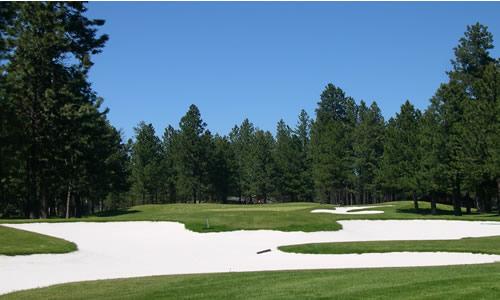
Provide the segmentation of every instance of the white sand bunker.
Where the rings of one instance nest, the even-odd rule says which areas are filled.
[[[197,233],[186,230],[182,224],[171,222],[120,222],[98,223],[41,223],[4,225],[62,238],[75,242],[79,248],[77,252],[66,254],[52,254],[21,256],[0,256],[0,294],[18,290],[40,287],[54,284],[78,281],[155,275],[244,271],[378,267],[423,266],[500,262],[500,255],[437,252],[433,253],[412,253],[408,252],[359,254],[325,255],[284,253],[275,249],[281,245],[322,242],[349,241],[445,239],[500,235],[500,226],[491,226],[492,222],[479,222],[432,220],[353,220],[340,222],[343,226],[343,230],[332,232],[284,232],[264,230],[215,233]],[[263,254],[255,253],[265,249],[273,250]]]
[[[391,205],[381,205],[377,206],[353,206],[341,207],[337,207],[334,209],[316,209],[311,211],[311,213],[321,213],[342,214],[356,215],[367,214],[380,214],[384,213],[384,211],[376,210],[365,210],[363,209],[368,209],[382,207],[393,206]]]

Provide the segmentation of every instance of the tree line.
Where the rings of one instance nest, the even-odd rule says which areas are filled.
[[[407,100],[395,116],[385,121],[377,102],[356,101],[337,86],[328,83],[321,95],[313,118],[302,109],[295,124],[289,125],[282,120],[277,123],[275,133],[260,129],[247,119],[237,125],[226,135],[211,134],[196,105],[191,105],[176,127],[168,125],[160,137],[151,124],[143,122],[136,125],[134,138],[124,142],[121,133],[110,124],[101,100],[87,79],[93,56],[102,51],[109,36],[96,33],[105,20],[86,18],[86,5],[79,2],[5,2],[0,5],[0,216],[46,217],[51,216],[79,216],[137,204],[187,202],[256,203],[294,201],[315,201],[338,204],[366,204],[394,200],[413,199],[416,210],[420,200],[431,201],[434,214],[437,202],[454,204],[455,214],[461,214],[461,206],[487,211],[500,207],[500,140],[499,59],[491,56],[493,36],[482,24],[470,25],[454,50],[455,57],[446,83],[441,84],[425,110],[420,111]]]
[[[192,105],[175,130],[170,124],[165,130],[162,139],[157,138],[152,124],[140,123],[135,129],[135,141],[131,142],[131,171],[132,199],[145,203],[217,201],[225,203],[229,198],[240,203],[276,201],[318,201],[343,205],[373,203],[406,199],[413,199],[416,210],[420,199],[431,202],[432,212],[436,213],[436,202],[453,204],[455,214],[459,215],[464,205],[469,213],[473,207],[481,211],[491,211],[495,206],[500,210],[500,142],[499,59],[491,57],[489,52],[493,47],[493,38],[486,26],[476,24],[469,27],[454,49],[455,56],[447,82],[440,85],[426,110],[420,111],[407,100],[395,116],[385,121],[376,102],[369,104],[362,100],[358,104],[339,87],[329,83],[321,94],[314,118],[310,118],[304,110],[300,112],[296,126],[291,127],[281,120],[277,123],[276,134],[259,129],[247,119],[233,128],[227,136],[213,135],[207,129],[196,106]]]

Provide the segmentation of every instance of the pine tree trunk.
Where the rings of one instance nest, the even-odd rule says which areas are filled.
[[[456,190],[453,194],[453,199],[454,215],[457,216],[461,216],[462,214],[461,209],[461,205],[460,192]]]
[[[468,192],[467,191],[465,200],[466,208],[466,214],[471,214],[472,199],[470,197]]]
[[[417,212],[419,209],[418,199],[417,199],[415,191],[414,193],[413,191],[412,196],[414,204],[414,207]]]
[[[70,208],[70,204],[72,188],[71,183],[69,183],[68,186],[66,201],[66,214],[65,218],[68,219],[70,219],[69,218],[70,212],[69,214]]]
[[[474,198],[475,198],[477,212],[480,213],[484,212],[483,211],[482,204],[481,206],[480,200],[477,194]]]
[[[431,195],[431,214],[434,215],[437,213],[436,204],[436,199],[435,197]]]
[[[485,212],[490,213],[492,212],[492,202],[491,195],[490,197],[487,193],[483,193],[483,197],[484,207]]]
[[[41,197],[40,214],[40,218],[44,218],[43,219],[47,218],[47,200],[45,191],[42,191]]]
[[[498,177],[496,183],[497,181],[497,209],[499,215],[500,213],[500,177]]]

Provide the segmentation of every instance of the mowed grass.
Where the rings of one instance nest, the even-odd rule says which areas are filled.
[[[321,270],[207,274],[197,275],[178,275],[95,281],[72,283],[12,293],[0,298],[7,300],[36,299],[155,299],[357,299],[500,299],[500,263],[493,264],[433,267]]]
[[[0,255],[21,255],[34,254],[57,253],[66,253],[76,251],[77,247],[74,243],[61,239],[22,230],[20,230],[3,226],[0,226]]]
[[[500,299],[500,263],[494,264],[432,267],[367,269],[321,270],[236,273],[160,276],[72,283],[25,291],[5,295],[0,299],[333,299],[441,299],[445,298],[460,299]],[[421,210],[413,210],[413,202],[403,202],[385,203],[393,206],[372,209],[386,211],[379,215],[342,215],[309,213],[314,209],[333,209],[333,206],[311,203],[300,203],[253,205],[190,204],[142,205],[125,210],[68,221],[106,222],[111,221],[176,221],[184,223],[188,229],[199,232],[223,231],[245,229],[269,229],[287,231],[337,230],[341,228],[337,220],[356,219],[436,219],[500,221],[498,214],[472,214],[459,217],[453,216],[452,207],[438,204],[438,215],[431,215],[429,203],[420,202]],[[403,252],[403,247],[411,247],[411,252],[430,247],[435,251],[467,248],[466,252],[496,253],[500,248],[498,236],[450,241],[431,241],[444,244],[414,245],[425,241],[412,241],[407,245],[399,241],[392,245],[373,245],[378,248],[375,252],[383,252],[379,248]],[[0,220],[0,222],[67,222],[63,219],[42,220]],[[370,247],[355,245],[354,249],[370,249]],[[1,244],[18,243],[14,239]],[[354,253],[363,253],[358,250],[348,250]]]
[[[397,201],[395,202],[389,202],[373,205],[372,206],[384,205],[384,207],[378,207],[363,209],[361,210],[371,210],[384,211],[384,214],[360,215],[335,215],[336,220],[364,219],[369,220],[384,220],[391,219],[395,220],[416,219],[436,219],[455,220],[478,221],[500,221],[500,216],[498,212],[486,213],[479,213],[473,208],[471,214],[466,214],[466,209],[462,208],[463,216],[454,216],[452,205],[441,204],[437,204],[437,210],[435,215],[432,215],[431,210],[431,206],[429,202],[419,201],[419,209],[415,211],[413,201]],[[360,210],[352,210],[356,212]]]
[[[98,222],[121,221],[174,221],[184,223],[187,229],[198,232],[214,232],[238,230],[251,230],[266,229],[284,231],[302,231],[306,232],[339,230],[343,227],[335,221],[341,220],[360,219],[438,219],[463,220],[500,221],[500,217],[497,213],[479,214],[474,211],[471,215],[454,216],[452,206],[439,204],[437,214],[431,216],[430,204],[426,202],[420,202],[421,209],[417,211],[413,209],[413,203],[409,201],[381,203],[390,206],[372,208],[378,210],[383,210],[385,214],[365,215],[340,215],[324,213],[309,213],[315,209],[334,209],[333,205],[313,203],[293,203],[253,205],[195,204],[163,204],[134,206],[126,210],[115,211],[83,218],[34,220],[24,219],[0,219],[0,223],[51,222],[68,222],[81,221]]]
[[[333,208],[333,206],[314,203],[289,203],[285,204],[245,205],[201,204],[163,204],[134,206],[127,210],[111,212],[104,214],[76,219],[72,219],[68,221],[85,221],[98,222],[121,221],[175,221],[184,223],[187,229],[198,232],[214,232],[238,230],[249,230],[268,229],[284,231],[303,231],[308,232],[326,230],[332,231],[341,229],[341,225],[330,215],[323,214],[319,215],[310,213],[311,210],[319,208]],[[34,221],[29,219],[15,220],[2,219],[0,222],[16,223]],[[69,220],[61,219],[34,220],[38,222],[42,221],[51,222],[64,222]]]
[[[492,236],[490,237],[466,238],[455,240],[417,240],[395,241],[380,241],[358,242],[344,242],[318,243],[284,246],[278,247],[281,251],[294,253],[323,254],[375,253],[396,252],[464,252],[473,253],[496,254],[500,254],[500,236]]]

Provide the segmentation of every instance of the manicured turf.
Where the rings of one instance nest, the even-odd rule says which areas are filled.
[[[69,242],[65,240],[31,232],[0,226],[0,255],[20,255],[33,254],[56,253],[66,253],[78,250],[77,247],[74,243]]]
[[[116,221],[177,221],[185,224],[187,229],[199,232],[209,232],[239,230],[268,229],[284,231],[303,231],[307,232],[333,230],[339,230],[342,226],[336,220],[361,219],[436,219],[467,220],[500,221],[500,216],[496,214],[478,214],[474,212],[470,215],[454,216],[452,207],[448,205],[438,205],[437,215],[430,215],[430,203],[420,202],[421,209],[416,212],[413,208],[413,203],[409,201],[386,203],[394,206],[374,208],[376,210],[384,210],[385,214],[365,215],[339,215],[323,213],[313,214],[309,212],[314,209],[334,209],[331,205],[312,203],[293,203],[258,205],[191,204],[182,204],[146,205],[134,206],[127,210],[117,211],[101,215],[82,218],[72,218],[68,221],[89,221],[95,222]],[[65,222],[69,220],[63,219],[32,220],[22,219],[0,219],[0,223],[47,222]]]
[[[5,300],[26,299],[177,299],[498,299],[500,295],[500,263],[493,264],[435,267],[323,270],[237,273],[161,276],[73,283],[13,293],[0,298]]]
[[[227,231],[244,229],[248,230],[257,229],[270,229],[284,231],[301,231],[338,230],[342,227],[329,215],[318,215],[309,213],[312,209],[321,208],[333,208],[333,206],[314,203],[289,203],[285,204],[253,205],[194,204],[141,205],[133,207],[127,210],[109,213],[105,215],[95,216],[78,219],[69,219],[72,221],[177,221],[185,224],[187,229],[199,232],[208,232]],[[0,222],[30,222],[31,220],[4,220]],[[50,219],[42,221],[55,222],[64,222],[64,219]]]
[[[445,298],[460,299],[498,299],[500,295],[500,263],[493,264],[457,266],[405,268],[363,269],[261,272],[163,276],[84,282],[59,285],[46,288],[13,293],[0,298],[5,299],[290,299],[365,299],[441,299]],[[437,216],[430,215],[429,203],[420,203],[422,209],[414,211],[412,202],[394,202],[392,207],[373,208],[386,211],[379,215],[354,215],[310,214],[312,209],[331,209],[333,206],[310,203],[298,203],[263,205],[176,204],[135,206],[127,210],[79,219],[72,219],[68,221],[142,221],[147,220],[178,221],[184,223],[188,229],[200,232],[221,231],[244,229],[270,229],[286,231],[303,231],[336,230],[342,228],[336,220],[355,219],[438,219],[500,221],[500,216],[493,214],[474,214],[454,217],[450,206],[440,205]],[[457,251],[492,253],[500,253],[500,237],[463,239],[455,241],[422,241],[400,242],[375,242],[365,246],[365,242],[351,243],[343,251],[358,253],[365,252],[414,251]],[[0,227],[0,249],[15,247],[15,253],[19,253],[20,235],[27,233],[22,231],[13,233],[14,229]],[[0,222],[65,222],[64,218],[43,220],[0,220]],[[36,238],[51,239],[61,242],[71,244],[65,241],[44,236],[33,234]],[[322,245],[318,251],[331,251],[332,245]],[[2,233],[11,230],[9,239]],[[293,246],[308,250],[307,246]]]
[[[466,238],[455,240],[436,240],[390,241],[349,242],[315,243],[309,244],[282,246],[278,248],[284,252],[317,254],[337,254],[360,253],[404,252],[408,251],[415,252],[466,252],[473,253],[500,254],[500,236],[494,236],[490,237]]]

